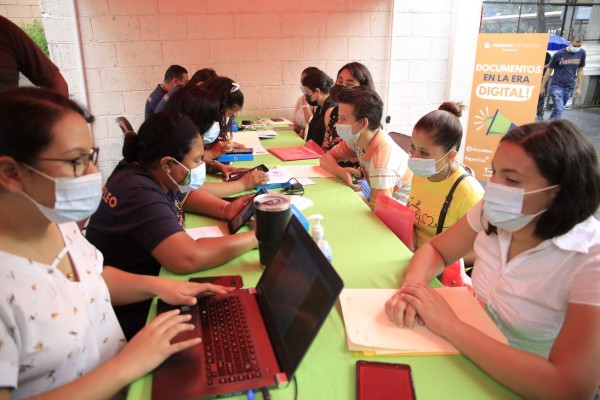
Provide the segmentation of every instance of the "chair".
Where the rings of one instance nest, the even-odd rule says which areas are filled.
[[[120,116],[115,119],[116,123],[122,131],[124,135],[125,135],[130,132],[135,133],[130,123],[125,117],[121,116]]]
[[[411,136],[397,132],[388,132],[389,135],[394,141],[400,147],[407,153],[411,152],[410,151],[411,140]]]

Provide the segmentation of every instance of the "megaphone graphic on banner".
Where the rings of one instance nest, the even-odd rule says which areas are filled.
[[[492,134],[505,134],[509,131],[518,127],[514,124],[497,109],[493,116],[487,119],[485,123],[488,127],[485,135]]]

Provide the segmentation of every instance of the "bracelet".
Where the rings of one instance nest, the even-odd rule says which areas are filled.
[[[226,208],[231,204],[230,202],[226,202],[226,203],[223,207],[221,213],[221,220],[224,221],[225,221],[224,215],[225,215]]]
[[[304,105],[301,107],[305,109],[311,107],[308,105]]]

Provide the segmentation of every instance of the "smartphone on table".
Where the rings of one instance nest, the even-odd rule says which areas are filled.
[[[224,154],[251,154],[253,153],[253,149],[251,148],[235,148]]]
[[[255,170],[259,170],[264,172],[268,172],[270,170],[263,164],[261,164],[248,170],[240,173],[234,174],[230,174],[229,178],[225,181],[228,182],[234,181],[238,180],[246,174]]]
[[[356,362],[356,396],[357,400],[374,400],[393,399],[412,400],[416,399],[410,366],[405,364],[377,362],[371,361],[360,360]]]

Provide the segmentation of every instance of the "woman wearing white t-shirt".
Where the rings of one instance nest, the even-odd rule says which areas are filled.
[[[45,89],[26,88],[3,93],[0,99],[0,277],[0,399],[20,399],[43,394],[45,399],[107,399],[131,382],[151,371],[172,354],[199,343],[199,338],[171,345],[170,340],[180,332],[192,329],[188,316],[179,315],[177,310],[159,315],[127,344],[111,305],[132,303],[158,296],[170,304],[195,304],[197,295],[207,291],[225,293],[225,288],[130,274],[111,267],[103,267],[103,255],[83,237],[76,223],[87,218],[98,207],[102,194],[101,177],[95,165],[98,153],[80,108],[62,95]]]
[[[600,204],[600,170],[594,148],[573,123],[561,119],[550,123],[527,124],[507,133],[500,142],[492,162],[493,176],[487,186],[483,201],[477,204],[457,223],[418,249],[411,262],[402,287],[386,304],[387,316],[400,327],[412,328],[416,316],[499,382],[525,398],[562,399],[592,399],[600,384],[600,237],[600,223],[592,216]],[[508,346],[494,340],[460,320],[437,293],[425,284],[446,266],[464,255],[473,247],[476,258],[472,279],[475,291],[509,342]]]

